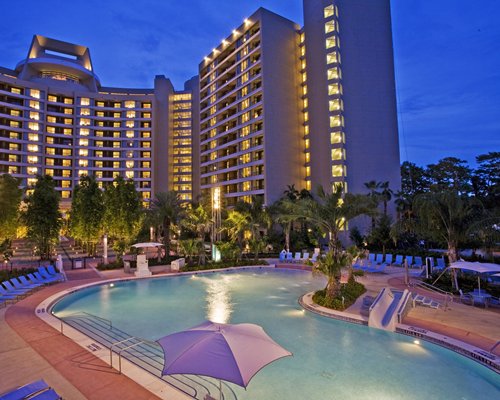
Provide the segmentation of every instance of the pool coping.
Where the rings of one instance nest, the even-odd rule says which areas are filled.
[[[209,274],[224,271],[251,269],[275,269],[275,264],[269,265],[261,265],[234,267],[219,269],[206,270],[172,273],[152,276],[148,277],[137,277],[133,276],[127,277],[107,279],[76,286],[62,290],[46,298],[35,307],[35,315],[44,322],[70,339],[81,347],[112,367],[116,367],[118,355],[113,352],[110,361],[110,349],[101,345],[95,343],[93,339],[67,324],[52,314],[52,309],[57,302],[68,295],[85,289],[91,287],[107,285],[117,282],[123,282],[148,279],[159,279],[187,275]],[[158,397],[165,400],[191,400],[194,398],[170,385],[170,384],[133,363],[125,358],[121,359],[121,373],[131,379]]]
[[[490,353],[482,349],[462,341],[434,332],[430,330],[400,323],[397,323],[395,333],[413,337],[427,341],[453,351],[470,359],[490,369],[500,375],[500,357]],[[311,312],[325,317],[362,325],[368,326],[368,318],[355,314],[329,309],[313,302],[312,297],[315,292],[310,292],[299,297],[298,302],[304,309]]]

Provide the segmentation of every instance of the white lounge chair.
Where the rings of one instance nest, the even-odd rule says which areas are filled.
[[[303,255],[303,259],[301,259],[305,262],[307,262],[309,259],[309,253],[307,252],[306,251]]]
[[[290,252],[288,252],[286,256],[286,261],[289,262],[293,262],[293,254]]]
[[[301,260],[301,252],[296,252],[294,258],[294,262],[295,262],[299,263]]]

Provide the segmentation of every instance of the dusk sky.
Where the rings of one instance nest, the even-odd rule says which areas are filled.
[[[401,158],[423,166],[447,156],[456,156],[474,164],[475,156],[492,151],[500,151],[500,0],[478,0],[474,2],[462,0],[392,0],[392,10],[399,117]],[[225,37],[248,16],[261,6],[302,24],[302,0],[192,0],[188,1],[166,0],[77,0],[69,1],[47,0],[27,0],[13,3],[3,1],[0,35],[0,66],[12,68],[25,57],[34,33],[90,47],[94,70],[104,86],[152,88],[154,75],[164,75],[171,79],[177,89],[182,89],[184,81],[197,74],[198,63]]]

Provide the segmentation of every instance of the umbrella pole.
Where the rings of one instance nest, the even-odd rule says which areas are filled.
[[[481,291],[480,282],[480,275],[478,275],[478,289],[479,295]]]
[[[222,400],[223,396],[222,398],[222,382],[219,378],[219,400]]]

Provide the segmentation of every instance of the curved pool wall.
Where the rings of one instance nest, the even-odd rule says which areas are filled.
[[[76,291],[64,297],[53,306],[52,311],[59,318],[72,313],[84,311],[113,321],[113,325],[133,335],[155,340],[170,333],[191,327],[206,319],[234,323],[249,322],[259,324],[280,344],[292,352],[294,356],[277,361],[259,372],[251,382],[246,391],[238,387],[233,387],[239,399],[280,399],[332,398],[341,399],[496,399],[500,390],[500,375],[476,362],[436,345],[422,341],[418,344],[410,337],[327,318],[304,311],[296,302],[303,294],[324,286],[324,279],[312,276],[310,272],[266,268],[238,270],[205,274],[115,282],[111,285],[100,285]]]

